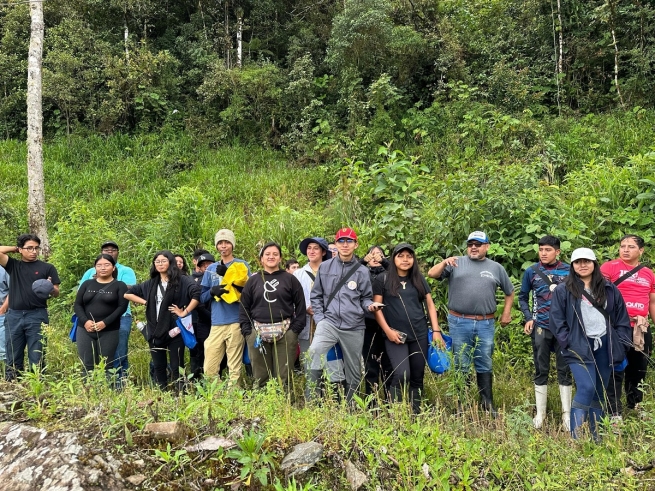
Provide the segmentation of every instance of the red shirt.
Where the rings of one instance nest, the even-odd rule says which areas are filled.
[[[633,318],[638,315],[643,316],[649,316],[649,306],[650,294],[655,292],[655,275],[651,269],[645,267],[626,279],[617,286],[622,295],[627,307],[628,313],[631,319],[631,324],[634,325]],[[608,279],[613,282],[634,268],[620,259],[616,259],[605,263],[600,267],[601,273]]]

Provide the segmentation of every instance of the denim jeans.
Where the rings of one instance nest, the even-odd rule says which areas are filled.
[[[45,355],[43,343],[44,337],[41,326],[49,322],[48,314],[46,309],[34,309],[25,311],[9,310],[5,316],[5,331],[6,340],[5,345],[7,365],[5,376],[8,381],[14,380],[24,369],[24,353],[27,346],[29,366],[36,365],[43,368]]]
[[[448,321],[449,333],[452,338],[452,345],[454,356],[456,369],[463,373],[469,373],[471,364],[471,355],[473,355],[473,362],[476,373],[487,373],[492,372],[492,356],[494,348],[495,319],[481,320],[468,319],[448,314]]]
[[[127,376],[127,372],[129,367],[128,360],[128,345],[132,324],[132,315],[125,315],[120,318],[120,323],[118,344],[113,359],[113,368],[117,370],[116,374],[119,381],[124,380]]]
[[[6,352],[5,347],[5,315],[3,314],[4,315],[0,315],[0,361],[5,361],[6,358],[5,353]]]

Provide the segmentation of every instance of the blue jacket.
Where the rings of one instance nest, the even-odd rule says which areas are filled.
[[[582,317],[581,308],[581,299],[576,299],[566,288],[563,282],[554,289],[550,311],[549,329],[555,335],[562,350],[562,354],[568,363],[594,363],[594,359],[591,346],[593,342],[589,340],[580,321]],[[611,363],[618,365],[624,361],[627,350],[632,344],[632,330],[626,306],[622,296],[619,291],[613,283],[606,281],[605,285],[607,301],[606,310],[609,315],[607,323],[607,346]]]
[[[524,316],[524,322],[531,320],[535,321],[536,326],[545,329],[549,329],[549,313],[551,305],[552,292],[549,286],[534,270],[534,265],[526,270],[523,276],[521,288],[518,296],[520,308]],[[569,265],[558,260],[557,263],[551,266],[545,266],[540,262],[536,264],[540,271],[550,278],[555,285],[564,282],[569,274],[570,269]],[[530,308],[529,301],[530,291],[532,291],[532,308]]]

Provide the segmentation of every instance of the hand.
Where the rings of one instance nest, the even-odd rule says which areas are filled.
[[[224,294],[228,292],[227,288],[226,290],[226,285],[216,285],[218,286],[213,286],[210,290],[212,297],[219,297],[219,298]]]
[[[374,312],[383,308],[384,306],[384,304],[377,302],[373,302],[373,303],[369,305],[368,309],[370,312]]]
[[[442,350],[444,350],[446,346],[441,331],[433,331],[433,336],[432,341],[434,345],[435,342],[437,346]]]
[[[403,344],[398,332],[390,328],[391,329],[385,330],[385,334],[386,334],[388,340],[396,344]]]
[[[95,331],[94,326],[95,323],[91,320],[87,320],[84,325],[85,330],[88,332],[93,332]]]
[[[8,309],[8,308],[3,305],[4,306],[0,306],[0,315],[2,315],[6,314],[6,313]]]
[[[526,335],[530,335],[532,333],[534,322],[534,320],[530,320],[526,322],[524,326],[524,332]]]
[[[103,320],[94,324],[94,331],[99,331],[103,330],[106,326],[106,325]]]
[[[311,306],[306,309],[307,313],[307,314],[312,315],[314,315],[314,312],[312,307]]]
[[[451,257],[450,257],[443,260],[442,263],[445,263],[446,266],[457,267],[457,257],[453,257],[455,256]]]
[[[508,314],[503,313],[501,316],[500,321],[501,326],[504,327],[511,323],[511,313],[506,313]]]
[[[184,317],[184,310],[180,309],[177,305],[174,304],[170,306],[169,305],[168,310],[173,313],[179,317]]]
[[[224,276],[226,273],[228,268],[221,261],[217,266],[216,270],[216,274],[220,276]]]

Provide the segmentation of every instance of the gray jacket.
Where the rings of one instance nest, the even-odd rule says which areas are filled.
[[[372,288],[368,269],[359,263],[358,259],[354,256],[350,262],[342,262],[338,256],[321,263],[310,297],[316,323],[325,320],[339,329],[348,330],[365,330],[365,313],[372,301]],[[339,290],[326,310],[325,304],[341,279],[354,266],[356,270]]]

